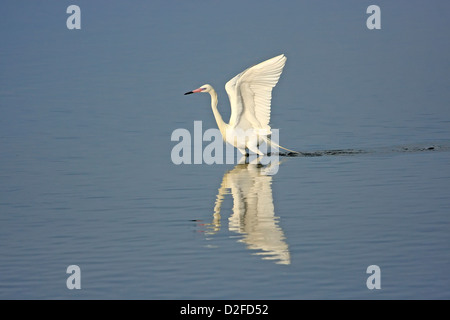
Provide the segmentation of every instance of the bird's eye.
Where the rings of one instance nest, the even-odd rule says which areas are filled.
[[[205,90],[208,89],[204,87],[200,89],[203,91]]]

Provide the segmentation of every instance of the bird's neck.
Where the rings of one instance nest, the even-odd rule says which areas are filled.
[[[209,93],[211,96],[211,105],[213,113],[219,129],[223,136],[226,129],[226,124],[223,120],[221,115],[219,112],[217,107],[218,103],[218,99],[216,91],[213,88]]]

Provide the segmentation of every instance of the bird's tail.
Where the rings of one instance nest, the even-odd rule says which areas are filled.
[[[266,143],[279,149],[282,149],[288,151],[292,153],[300,154],[300,152],[288,149],[281,146],[271,140],[270,138],[266,137]]]

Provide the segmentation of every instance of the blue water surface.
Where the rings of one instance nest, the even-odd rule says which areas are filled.
[[[376,1],[381,10],[381,30],[369,30],[366,26],[368,1],[84,1],[5,1],[0,2],[0,184],[0,299],[450,299],[450,225],[450,89],[450,42],[448,36],[450,3],[442,1]],[[283,52],[288,61],[272,98],[272,127],[280,130],[280,144],[311,156],[283,157],[276,174],[266,175],[263,168],[246,164],[173,165],[171,133],[179,127],[193,132],[194,121],[202,120],[203,130],[216,127],[207,95],[182,95],[208,82],[216,88],[224,120],[231,116],[224,84],[244,69]],[[81,30],[66,29],[67,7],[73,3],[81,8]],[[68,265],[81,267],[81,290],[69,290],[66,285]],[[367,289],[369,265],[380,266],[381,289]]]

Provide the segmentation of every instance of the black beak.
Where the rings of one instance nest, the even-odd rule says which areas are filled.
[[[193,91],[190,91],[185,93],[183,94],[186,95],[194,93]]]

